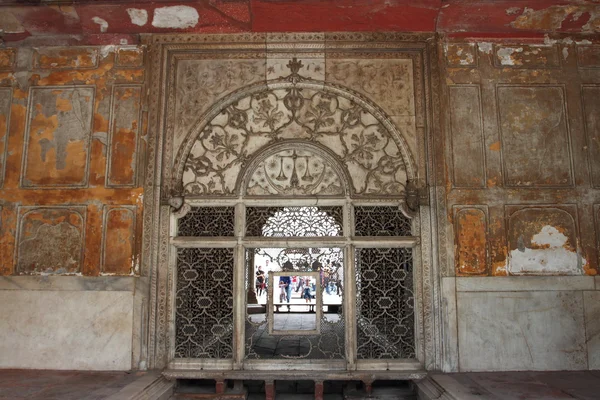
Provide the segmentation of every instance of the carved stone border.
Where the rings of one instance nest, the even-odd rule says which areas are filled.
[[[279,41],[324,42],[325,53],[345,54],[349,58],[378,58],[382,53],[399,52],[413,52],[421,56],[413,58],[413,75],[415,82],[415,109],[423,111],[416,114],[418,166],[412,161],[413,171],[421,182],[430,182],[429,195],[434,204],[421,206],[420,221],[421,249],[419,271],[422,294],[418,300],[422,306],[421,314],[423,331],[415,337],[423,337],[419,357],[428,370],[439,370],[442,365],[440,287],[440,267],[447,268],[446,237],[438,237],[439,232],[445,233],[445,193],[443,187],[437,187],[436,181],[440,179],[440,160],[434,159],[434,136],[439,134],[439,75],[435,37],[427,34],[377,33],[273,34],[248,33],[228,35],[150,35],[143,38],[144,43],[149,44],[150,86],[148,103],[150,116],[148,138],[148,161],[144,186],[144,215],[142,259],[142,275],[150,279],[146,349],[142,349],[142,360],[146,354],[149,368],[163,368],[166,364],[169,328],[164,309],[168,303],[169,237],[170,209],[165,205],[161,206],[161,197],[167,201],[168,193],[163,184],[169,181],[159,171],[170,171],[170,168],[163,168],[164,162],[170,160],[173,151],[170,138],[165,137],[168,125],[169,89],[173,87],[172,56],[177,50],[189,53],[196,51],[209,52],[221,59],[226,52],[266,52],[267,42]],[[298,49],[281,47],[277,52],[299,53]],[[368,104],[373,104],[361,95],[356,94],[356,98]],[[347,90],[326,84],[334,90]],[[357,49],[366,51],[357,54]]]

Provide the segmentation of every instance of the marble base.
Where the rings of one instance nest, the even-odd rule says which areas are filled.
[[[586,337],[588,353],[589,370],[600,370],[600,291],[588,291],[583,292],[585,309],[586,331]]]
[[[580,370],[588,368],[588,356],[586,346],[583,295],[582,291],[547,291],[543,292],[457,292],[459,351],[459,371],[557,370]]]
[[[5,290],[0,292],[0,358],[0,368],[46,369],[69,370],[130,370],[132,366],[133,293],[124,291],[35,291]]]

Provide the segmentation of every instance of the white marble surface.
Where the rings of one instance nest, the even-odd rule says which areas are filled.
[[[586,330],[586,338],[588,355],[589,369],[594,370],[600,370],[600,291],[590,292],[583,292],[585,312]]]
[[[508,277],[460,277],[456,278],[457,291],[462,292],[489,292],[516,291],[557,291],[580,290],[594,290],[595,286],[594,277],[590,276],[510,276]]]
[[[458,372],[458,349],[456,295],[456,278],[452,277],[444,277],[441,281],[442,305],[443,324],[442,329],[442,337],[443,361],[442,366],[443,372]]]
[[[571,291],[548,291],[544,292],[457,292],[459,351],[459,371],[560,370],[579,370],[588,368],[584,321],[583,292]]]
[[[131,370],[132,346],[133,296],[132,292],[116,291],[27,291],[7,290],[0,293],[0,368],[50,369],[73,370]]]

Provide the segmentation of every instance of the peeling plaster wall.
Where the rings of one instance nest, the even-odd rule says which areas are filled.
[[[84,47],[25,47],[0,49],[0,60],[5,60],[0,70],[0,174],[3,178],[0,196],[2,207],[0,275],[53,274],[70,274],[93,276],[105,274],[136,275],[140,273],[139,258],[139,242],[141,234],[142,190],[139,184],[145,144],[142,109],[142,87],[144,83],[144,48],[132,46]],[[123,234],[113,237],[106,227],[117,225]],[[110,213],[120,208],[128,212]]]
[[[121,370],[139,367],[141,297],[145,295],[140,260],[143,191],[142,187],[146,148],[143,89],[145,81],[145,48],[138,46],[111,46],[30,47],[0,48],[0,296],[5,304],[0,313],[0,352],[3,356],[0,368],[27,368]]]
[[[545,43],[477,42],[446,41],[440,44],[441,62],[444,73],[444,90],[443,105],[446,117],[446,149],[448,220],[454,231],[454,244],[449,244],[455,255],[455,269],[447,274],[490,276],[521,275],[596,275],[598,271],[598,227],[593,216],[600,197],[600,188],[596,179],[600,154],[597,98],[600,81],[600,47],[586,40],[576,40],[567,37],[559,41],[546,39]],[[482,253],[476,258],[465,258],[463,249]]]
[[[600,316],[591,299],[597,299],[600,287],[598,282],[600,226],[599,146],[600,132],[600,47],[591,36],[573,37],[562,35],[552,39],[525,41],[502,39],[474,41],[447,38],[439,43],[443,85],[442,106],[444,117],[444,155],[447,177],[444,194],[447,213],[441,221],[440,229],[449,233],[446,248],[454,257],[453,267],[449,262],[443,282],[444,303],[456,304],[456,315],[446,314],[447,349],[445,370],[453,371],[596,369],[598,365],[597,321]],[[536,24],[549,24],[548,29],[557,27],[579,8],[564,6],[540,10],[516,9],[509,13],[512,18],[518,16],[514,26],[524,29],[541,29]],[[589,21],[595,21],[595,14],[590,12]]]

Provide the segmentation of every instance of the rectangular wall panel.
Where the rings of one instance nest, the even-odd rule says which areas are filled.
[[[142,67],[144,60],[144,50],[145,49],[133,46],[131,47],[122,47],[117,50],[116,58],[115,62],[117,66],[124,68]]]
[[[80,273],[83,262],[83,250],[85,241],[86,207],[68,206],[55,207],[23,207],[19,209],[19,226],[17,238],[18,248],[16,264],[19,273]]]
[[[3,185],[6,166],[6,157],[8,138],[12,97],[12,88],[0,88],[0,187],[4,186]]]
[[[600,46],[577,46],[577,63],[580,68],[600,68]]]
[[[449,86],[449,104],[451,124],[451,146],[454,183],[454,187],[485,187],[485,163],[483,129],[481,110],[481,102],[479,86],[461,86]]]
[[[487,215],[485,209],[470,207],[462,207],[455,212],[455,238],[456,252],[455,256],[456,270],[457,275],[478,275],[485,274],[487,269],[487,248],[488,244],[487,229]]]
[[[583,258],[577,244],[581,243],[576,223],[577,215],[573,205],[535,206],[529,206],[513,204],[505,206],[506,219],[508,223],[507,237],[508,241],[508,263],[507,268],[510,275],[582,275],[588,262]]]
[[[137,142],[139,129],[141,86],[138,85],[134,86],[115,86],[113,90],[113,96],[111,118],[110,147],[109,150],[108,167],[107,186],[134,186],[137,156]]]
[[[135,232],[136,215],[134,206],[104,206],[104,222],[102,272],[113,274],[129,274],[134,266]]]
[[[133,336],[133,293],[126,291],[85,291],[19,290],[0,290],[0,349],[0,368],[18,368],[35,369],[120,371],[132,369],[131,357]],[[58,398],[66,398],[59,394]]]
[[[583,99],[585,124],[586,130],[591,180],[594,187],[600,187],[600,86],[583,86],[582,91]]]
[[[87,185],[89,153],[95,89],[91,87],[36,87],[31,89],[28,116],[24,157],[24,167],[21,184],[25,187],[82,187]]]
[[[562,86],[543,86],[498,86],[497,92],[502,150],[504,180],[507,186],[528,187],[560,187],[571,186],[573,182],[572,175],[569,134],[566,120],[564,92]]]
[[[581,292],[573,291],[538,291],[508,292],[459,292],[457,298],[459,349],[459,363],[461,372],[469,371],[544,370],[581,370],[587,368],[587,359],[583,303]]]

